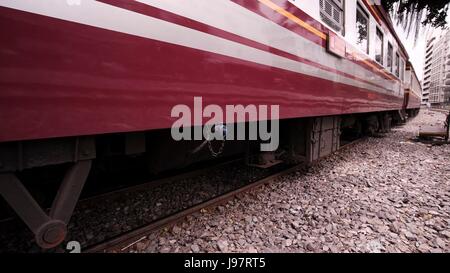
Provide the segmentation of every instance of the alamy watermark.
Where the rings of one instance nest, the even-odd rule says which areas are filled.
[[[66,246],[66,250],[70,251],[68,252],[71,253],[81,253],[81,246],[80,242],[76,241],[69,241]]]
[[[227,105],[223,108],[218,105],[212,104],[204,106],[202,97],[194,97],[193,107],[182,104],[173,107],[171,113],[171,118],[178,118],[173,124],[171,130],[172,138],[177,141],[186,140],[223,140],[261,140],[260,147],[261,151],[276,151],[279,145],[279,123],[280,109],[279,105]],[[248,121],[248,127],[246,130],[246,121]],[[204,119],[210,119],[204,123]]]

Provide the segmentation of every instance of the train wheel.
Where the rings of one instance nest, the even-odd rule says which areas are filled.
[[[78,161],[67,171],[62,183],[54,200],[50,213],[48,216],[17,177],[12,173],[6,173],[0,174],[0,193],[6,201],[31,230],[35,234],[36,242],[39,246],[46,249],[55,247],[65,240],[67,232],[67,226],[80,195],[92,165],[92,160]]]
[[[36,243],[42,248],[47,249],[53,248],[57,246],[62,243],[65,239],[67,234],[67,225],[63,221],[57,220],[50,220],[44,224],[36,231],[35,236]]]

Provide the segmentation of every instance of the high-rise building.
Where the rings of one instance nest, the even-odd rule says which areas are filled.
[[[423,96],[422,103],[425,104],[435,106],[439,105],[450,104],[450,30],[447,30],[437,37],[433,37],[427,41],[423,86]]]

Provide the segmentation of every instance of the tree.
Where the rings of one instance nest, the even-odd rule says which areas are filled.
[[[397,24],[401,25],[406,32],[409,38],[410,33],[414,33],[414,40],[417,41],[422,26],[431,26],[437,28],[439,27],[444,28],[447,24],[446,19],[450,4],[450,0],[431,0],[427,1],[421,0],[382,0],[381,3],[383,7],[393,15],[394,20]]]

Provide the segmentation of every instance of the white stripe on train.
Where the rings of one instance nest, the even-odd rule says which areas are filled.
[[[359,78],[367,80],[386,87],[390,90],[398,90],[398,86],[391,81],[384,78],[348,60],[340,60],[327,53],[322,47],[303,37],[229,0],[215,0],[213,5],[210,0],[191,0],[187,1],[173,0],[138,0],[138,2],[150,5],[215,27],[272,47],[335,69],[340,70],[353,75]]]
[[[228,56],[256,63],[279,68],[303,74],[379,92],[386,93],[383,89],[355,80],[302,63],[295,61],[228,40],[175,24],[92,0],[83,0],[80,5],[68,5],[66,1],[56,0],[42,0],[38,1],[20,0],[2,0],[0,5],[11,8],[56,18],[105,29],[179,45]]]

